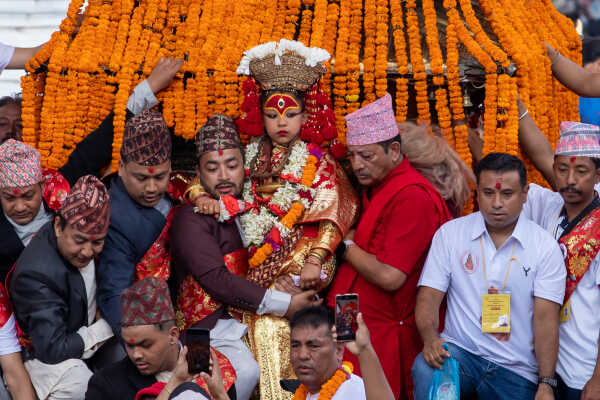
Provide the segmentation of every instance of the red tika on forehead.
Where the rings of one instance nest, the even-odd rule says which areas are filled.
[[[13,195],[18,196],[20,195],[20,193],[19,189],[14,188],[13,191]]]
[[[218,151],[218,155],[221,156],[223,155],[223,150],[219,149]]]
[[[570,157],[570,163],[575,163],[576,159],[576,157]]]
[[[296,100],[291,95],[285,94],[274,94],[269,97],[265,103],[265,110],[273,110],[277,112],[280,118],[284,117],[286,111],[291,109],[300,110],[300,106]]]
[[[500,177],[498,178],[497,178],[495,186],[496,189],[500,190],[502,186],[502,178]]]
[[[153,167],[148,167],[148,172],[151,174],[153,174],[155,171]]]
[[[134,343],[134,339],[132,338],[130,338],[129,341],[129,343],[133,344]]]

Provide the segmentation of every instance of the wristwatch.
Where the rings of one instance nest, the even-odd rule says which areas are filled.
[[[558,385],[557,378],[542,376],[538,378],[538,384],[544,383],[547,384],[553,388],[557,388],[557,383]]]
[[[339,260],[343,260],[349,246],[354,245],[355,245],[354,241],[352,240],[345,240],[341,242],[340,242],[335,252],[336,258]]]

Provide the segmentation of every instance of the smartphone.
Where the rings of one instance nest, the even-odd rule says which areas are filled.
[[[197,374],[201,372],[209,373],[210,359],[210,330],[203,328],[196,328],[190,327],[185,332],[185,344],[188,349],[187,355],[188,371],[191,374]]]
[[[357,327],[357,316],[359,311],[358,294],[352,293],[347,294],[341,294],[336,296],[335,322],[338,342],[351,341],[355,340]]]

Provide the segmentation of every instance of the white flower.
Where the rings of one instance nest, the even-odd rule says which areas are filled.
[[[247,145],[245,151],[245,166],[244,164],[245,169],[249,169],[252,161],[257,155],[259,150],[259,144],[260,140],[258,138],[253,140],[248,144]]]
[[[286,165],[282,171],[282,174],[287,175],[292,175],[298,179],[301,179],[304,168],[306,164],[306,160],[309,155],[308,149],[306,143],[302,141],[297,141],[292,148]]]
[[[313,67],[322,62],[329,60],[330,55],[326,50],[316,47],[309,48],[299,41],[293,41],[285,39],[281,39],[279,43],[275,42],[269,42],[253,47],[245,52],[236,71],[237,75],[250,75],[250,62],[254,59],[262,59],[273,54],[275,55],[274,62],[275,65],[281,65],[281,61],[280,57],[286,52],[293,52],[304,58],[307,66]]]

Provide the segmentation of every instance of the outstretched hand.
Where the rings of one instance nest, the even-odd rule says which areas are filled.
[[[164,58],[165,57],[159,59],[147,79],[148,83],[154,94],[156,94],[170,85],[178,71],[179,71],[184,62],[184,59]]]
[[[210,375],[204,372],[200,373],[200,375],[207,385],[210,394],[214,399],[218,400],[222,398],[224,399],[228,399],[228,397],[223,384],[221,371],[217,356],[213,349],[210,350],[211,355],[210,360]]]
[[[353,354],[357,356],[372,348],[369,331],[366,325],[363,320],[362,313],[358,313],[357,318],[357,324],[356,337],[354,341],[350,341],[345,343],[346,348]],[[332,329],[332,333],[335,341],[337,341],[337,334],[335,324]]]

